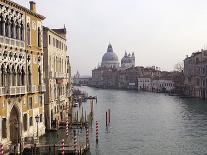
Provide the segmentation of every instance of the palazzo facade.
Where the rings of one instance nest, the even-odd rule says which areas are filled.
[[[71,71],[70,66],[69,57],[67,53],[66,36],[66,29],[65,27],[61,29],[50,29],[46,27],[44,27],[44,62],[45,74],[46,88],[48,93],[45,94],[45,112],[46,128],[49,130],[54,129],[58,129],[58,125],[65,122],[69,112],[72,106],[70,96],[71,98],[70,89],[71,91],[70,74]]]
[[[36,12],[36,4],[31,1],[30,4],[30,10],[16,3],[9,0],[0,0],[0,140],[4,145],[5,151],[10,146],[18,144],[22,146],[27,143],[30,143],[31,139],[36,139],[45,133],[44,116],[44,99],[45,85],[43,79],[43,41],[42,36],[43,32],[42,27],[42,21],[46,18]],[[38,123],[36,121],[35,117],[39,118]]]

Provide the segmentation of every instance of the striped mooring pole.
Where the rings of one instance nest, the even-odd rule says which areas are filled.
[[[4,151],[3,153],[3,144],[0,144],[0,155],[3,155]]]
[[[68,117],[66,120],[66,134],[68,137]]]
[[[96,120],[96,143],[98,143],[98,133],[99,135],[98,128],[98,122]]]
[[[89,146],[89,131],[87,127],[86,130],[86,146]]]
[[[76,155],[77,153],[77,137],[75,129],[74,131],[74,148]]]
[[[62,150],[61,155],[64,155],[64,139],[62,139]]]

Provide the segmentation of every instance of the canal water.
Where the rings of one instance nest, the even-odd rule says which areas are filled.
[[[207,102],[197,99],[181,99],[177,97],[170,96],[163,94],[143,92],[100,89],[85,87],[79,87],[79,89],[87,92],[89,96],[97,96],[98,100],[97,104],[94,102],[94,122],[90,131],[91,153],[93,155],[207,155]],[[105,121],[105,112],[110,108],[111,110],[111,124],[106,128]],[[95,134],[95,121],[99,121],[99,143],[96,145]],[[89,111],[88,103],[83,103],[84,109],[85,110]]]

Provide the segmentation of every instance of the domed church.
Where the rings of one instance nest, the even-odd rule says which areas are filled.
[[[103,55],[102,60],[101,67],[112,68],[119,68],[119,64],[118,55],[117,57],[116,53],[113,52],[113,49],[111,44],[109,44],[107,50],[107,52]]]

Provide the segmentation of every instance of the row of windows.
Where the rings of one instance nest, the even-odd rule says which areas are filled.
[[[23,24],[19,25],[16,25],[13,23],[4,22],[1,18],[0,20],[0,34],[1,36],[5,36],[11,38],[20,40],[24,41],[24,28]],[[31,43],[31,29],[29,24],[28,22],[26,29],[27,40],[26,40],[29,46]],[[38,47],[41,47],[41,31],[40,27],[38,27],[38,31],[37,34],[38,32],[37,39]]]
[[[49,45],[51,45],[51,44],[55,47],[60,49],[63,50],[67,51],[67,46],[62,42],[57,39],[53,38],[49,35],[49,40],[48,38],[49,42]]]
[[[164,87],[162,86],[168,87],[166,86],[172,87],[173,85],[173,83],[163,83],[159,84],[160,87]],[[154,83],[152,83],[152,86],[156,86],[156,84]]]
[[[145,80],[147,79],[143,80],[138,81],[140,82],[150,82],[150,80]]]

